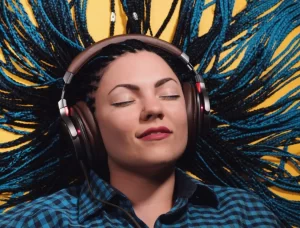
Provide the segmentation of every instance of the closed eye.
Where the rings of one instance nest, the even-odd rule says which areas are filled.
[[[181,96],[179,95],[171,95],[167,96],[160,96],[162,99],[167,100],[175,100],[179,98]]]
[[[121,107],[126,106],[134,102],[134,99],[133,101],[129,101],[123,102],[113,103],[112,105],[117,107]]]
[[[116,107],[123,107],[128,105],[134,102],[134,100],[131,101],[121,102],[110,104]],[[164,100],[175,100],[179,98],[181,96],[179,95],[170,95],[168,96],[160,96],[160,98],[162,98]]]

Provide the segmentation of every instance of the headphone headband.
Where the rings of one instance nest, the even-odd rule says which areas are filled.
[[[131,34],[129,35],[120,35],[108,38],[97,42],[86,49],[74,58],[68,68],[63,78],[65,84],[70,84],[73,77],[86,63],[96,55],[105,47],[111,44],[123,42],[130,39],[136,39],[143,42],[147,44],[164,50],[174,55],[179,57],[187,66],[190,70],[194,70],[192,66],[189,61],[189,57],[186,54],[176,47],[165,41],[161,40],[157,38],[139,34]],[[195,80],[204,84],[203,78],[199,77]]]
[[[120,35],[111,37],[97,42],[86,49],[74,58],[70,65],[69,66],[67,71],[73,74],[75,74],[80,70],[82,66],[92,58],[104,48],[110,44],[118,43],[123,42],[130,39],[136,39],[153,46],[163,49],[168,52],[177,56],[180,57],[183,52],[181,50],[167,42],[153,37],[137,34],[132,34],[128,35]],[[186,59],[187,56],[182,57]],[[188,62],[189,60],[190,59],[185,60]]]

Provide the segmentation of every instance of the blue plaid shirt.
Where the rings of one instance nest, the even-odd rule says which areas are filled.
[[[191,177],[180,169],[176,168],[175,179],[175,202],[172,208],[168,213],[160,215],[157,219],[154,227],[176,227],[180,228],[187,227],[274,227],[283,227],[277,217],[254,195],[243,190],[234,188],[206,185]],[[128,216],[119,209],[105,205],[93,198],[88,189],[87,181],[81,186],[76,186],[61,190],[51,195],[39,198],[28,203],[21,204],[10,210],[0,215],[0,227],[10,227],[14,228],[25,227],[42,227],[46,228],[59,227],[134,227],[134,225]],[[147,227],[147,225],[135,215],[132,205],[126,196],[106,182],[101,179],[92,171],[90,171],[91,188],[95,196],[120,206],[130,212],[142,228]]]

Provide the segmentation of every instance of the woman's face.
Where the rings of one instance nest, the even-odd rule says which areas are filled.
[[[136,53],[126,53],[109,64],[100,82],[95,95],[95,100],[96,110],[95,115],[98,122],[100,131],[108,154],[108,163],[111,169],[112,165],[131,170],[140,170],[148,168],[160,168],[175,164],[176,160],[181,156],[185,149],[187,142],[187,117],[184,97],[179,80],[167,63],[159,56],[154,53],[143,51]],[[151,134],[141,138],[142,133],[151,128],[158,128],[165,127],[171,131],[169,133],[162,129],[154,129],[156,134]]]

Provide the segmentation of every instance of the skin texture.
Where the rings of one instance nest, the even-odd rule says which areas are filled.
[[[138,217],[146,223],[149,227],[153,227],[154,223],[158,216],[169,211],[172,207],[175,179],[174,170],[176,162],[183,153],[187,143],[187,117],[184,98],[179,80],[167,63],[159,56],[154,53],[145,51],[140,51],[136,53],[126,53],[110,63],[106,69],[95,93],[95,114],[108,156],[108,164],[110,172],[110,184],[126,195],[132,203],[134,210]],[[136,138],[148,128],[164,126],[173,131],[168,137],[162,140],[146,141]],[[132,90],[128,87],[116,86],[122,84],[132,84],[140,88]],[[169,78],[158,85],[160,86],[155,87],[156,82],[165,78]],[[121,102],[126,102],[117,107],[113,104]],[[174,95],[178,97],[165,97]]]

